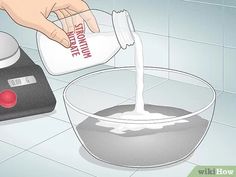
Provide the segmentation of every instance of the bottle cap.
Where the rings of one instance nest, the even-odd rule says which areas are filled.
[[[112,17],[114,29],[118,40],[123,50],[127,48],[127,46],[133,45],[135,41],[134,40],[133,32],[135,31],[133,24],[133,23],[129,14],[126,10],[124,10],[119,12],[113,11],[112,13]]]

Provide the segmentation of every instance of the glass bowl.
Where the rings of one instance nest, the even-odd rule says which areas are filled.
[[[215,107],[216,93],[213,87],[206,81],[194,75],[180,71],[164,68],[144,66],[144,98],[145,110],[151,113],[161,114],[162,117],[151,116],[144,119],[140,118],[131,119],[120,117],[123,113],[128,112],[133,110],[135,106],[136,76],[135,67],[123,67],[106,69],[87,74],[76,79],[69,84],[65,89],[63,95],[65,105],[71,124],[78,139],[86,150],[90,154],[97,159],[115,165],[129,167],[156,167],[168,165],[184,160],[191,155],[204,139],[212,122]]]

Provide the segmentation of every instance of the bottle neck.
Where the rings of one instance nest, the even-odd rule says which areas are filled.
[[[114,29],[119,43],[122,49],[126,49],[128,45],[129,46],[133,45],[135,41],[134,38],[133,34],[135,31],[132,20],[129,14],[126,10],[124,10],[119,12],[113,11],[112,13],[112,17]]]

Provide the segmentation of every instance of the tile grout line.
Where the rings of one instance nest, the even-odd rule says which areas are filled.
[[[179,37],[173,36],[164,35],[151,32],[141,31],[143,30],[137,30],[137,32],[148,34],[158,36],[167,38],[169,37],[171,39],[175,39],[187,42],[191,42],[196,44],[200,44],[212,46],[218,47],[222,47],[224,46],[219,44],[207,42],[194,40],[192,39],[183,38]],[[236,49],[236,45],[235,47],[233,46],[231,46],[225,45],[224,48],[232,49]]]
[[[71,129],[71,128],[66,129],[68,130],[64,130],[64,131],[57,134],[49,138],[48,139],[41,142],[29,148],[25,149],[20,148],[20,147],[18,148],[22,149],[22,151],[2,161],[0,161],[0,165],[7,161],[16,157],[26,152],[36,155],[43,158],[51,161],[56,163],[67,167],[77,171],[80,172],[87,174],[94,177],[98,177],[94,175],[85,171],[78,169],[63,163],[57,161],[44,156],[36,153],[30,150],[33,148],[53,138],[60,135],[61,134]],[[2,143],[3,141],[0,140]],[[16,147],[18,146],[13,145]],[[10,143],[5,143],[8,144]]]
[[[60,90],[62,90],[66,87],[63,87],[61,88],[56,89],[52,92],[56,92]],[[63,96],[63,95],[62,94],[62,96]]]
[[[186,162],[193,165],[198,166],[200,165],[198,164],[197,164],[188,160],[186,161],[184,162]]]
[[[204,4],[210,5],[223,7],[236,8],[236,6],[230,5],[226,5],[224,2],[223,4],[215,3],[205,2],[194,0],[182,0],[185,2],[195,3]]]
[[[218,124],[232,128],[234,128],[235,130],[236,126],[234,126],[223,123],[216,121],[213,120],[212,122]]]
[[[223,84],[223,92],[225,89],[225,20],[224,22],[225,16],[225,7],[223,7],[222,9],[223,13],[222,11],[223,16],[222,21],[223,21],[222,26],[223,32],[223,37],[222,35],[223,38],[223,42],[222,53],[223,57],[222,55],[223,59],[222,67],[223,73],[223,80],[222,78]]]
[[[236,92],[233,92],[225,90],[222,92],[232,94],[236,95]]]
[[[69,124],[71,127],[72,129],[73,127],[71,126],[78,126],[75,124],[72,125],[70,121],[70,119],[68,122],[64,120],[62,120],[59,118],[54,117],[52,116],[48,116],[59,121]],[[69,116],[67,112],[67,116],[69,120]]]
[[[205,2],[200,1],[196,0],[183,0],[184,2],[195,3],[204,4],[216,6],[224,6],[224,4],[215,3]]]
[[[70,130],[71,129],[73,128],[71,127],[69,128],[68,128],[65,130],[52,136],[51,137],[46,139],[46,140],[40,142],[26,149],[26,151],[28,151],[39,145],[44,143],[62,134]]]
[[[22,151],[16,154],[15,155],[8,158],[2,161],[0,161],[0,165],[1,164],[19,155],[26,152],[35,147],[53,138],[71,129],[71,127],[67,129],[49,138],[45,140],[30,147],[26,149],[24,149],[15,145],[12,145],[19,148],[22,150]],[[7,144],[11,145],[12,144],[6,143]]]
[[[165,82],[172,81],[176,81],[176,80],[169,79],[165,79],[165,80],[158,84],[144,91],[144,94],[147,90],[148,91],[158,86],[165,84]],[[190,83],[177,81],[177,82],[179,82],[181,84],[187,84],[191,86],[194,86],[199,88],[203,88],[207,89],[207,87],[203,87],[199,85],[191,84]],[[220,92],[219,93],[218,96],[216,93],[216,97],[218,97],[225,91],[219,90],[215,90]]]
[[[68,122],[59,118],[52,116],[48,116],[50,117],[57,120],[71,125],[70,122]]]
[[[17,148],[21,149],[22,150],[27,150],[23,148],[18,146],[5,141],[1,140],[0,141],[1,142],[14,147]]]
[[[54,76],[49,76],[46,78],[57,80],[55,81],[59,81],[62,82],[66,84],[68,84],[72,81],[66,81],[62,79],[55,78]]]
[[[219,98],[224,92],[225,91],[220,91],[220,92],[216,98]]]
[[[200,44],[212,46],[218,47],[222,47],[222,45],[208,42],[198,41],[192,39],[188,39],[172,36],[170,36],[170,38],[184,41],[188,42],[192,42],[196,44]]]
[[[66,86],[64,86],[59,88],[58,88],[54,90],[51,91],[55,92],[56,92],[56,91],[64,89]]]
[[[24,150],[20,152],[2,161],[0,161],[0,166],[7,161],[12,159],[26,152],[28,150]]]
[[[171,64],[170,61],[171,63],[170,52],[170,47],[171,49],[170,42],[170,0],[168,0],[168,50],[167,48],[168,52],[168,69],[170,69]],[[170,72],[168,72],[168,79],[170,79]]]
[[[2,140],[0,140],[0,142],[4,143],[10,146],[12,146],[21,150],[21,151],[5,159],[0,161],[0,165],[5,162],[23,153],[27,150],[20,147],[10,143],[6,142]]]
[[[46,76],[48,80],[49,79],[50,79],[61,82],[65,84],[69,84],[71,82],[69,81],[65,81],[61,79],[56,78],[53,76]]]
[[[31,151],[29,150],[25,150],[28,152],[43,158],[51,161],[56,163],[67,167],[73,169],[77,171],[82,172],[86,174],[90,175],[94,177],[98,177],[94,175],[82,170],[80,170],[74,167],[61,162],[55,160],[45,156],[39,154]]]
[[[135,170],[129,177],[134,177],[134,176],[136,173],[137,172],[140,170],[137,168]]]
[[[184,84],[189,86],[193,86],[197,88],[209,89],[207,88],[209,87],[204,87],[196,84],[192,84],[187,82],[182,82],[177,80],[171,79],[165,79],[165,80],[161,82],[161,83],[154,86],[149,89],[145,90],[145,92],[150,90],[151,89],[152,89],[157,86],[164,84],[164,82],[170,81],[174,81],[179,83],[180,84]],[[215,90],[219,92],[220,92],[217,96],[216,94],[217,98],[220,94],[222,94],[223,91],[221,90]]]

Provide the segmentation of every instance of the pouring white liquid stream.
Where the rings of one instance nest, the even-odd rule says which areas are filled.
[[[136,99],[135,110],[131,112],[120,113],[112,115],[112,117],[121,119],[125,120],[134,120],[143,119],[141,120],[147,119],[145,120],[158,119],[170,118],[172,117],[168,116],[158,113],[150,113],[144,109],[144,100],[143,96],[144,82],[144,74],[143,53],[143,48],[141,39],[138,35],[137,33],[133,33],[133,35],[135,39],[135,54],[136,76]],[[123,134],[127,132],[125,131],[139,131],[145,129],[160,129],[166,126],[174,125],[178,123],[185,123],[189,121],[185,120],[180,120],[155,124],[132,124],[116,123],[100,120],[100,121],[95,124],[102,127],[112,128],[114,128],[110,131],[117,134]]]

